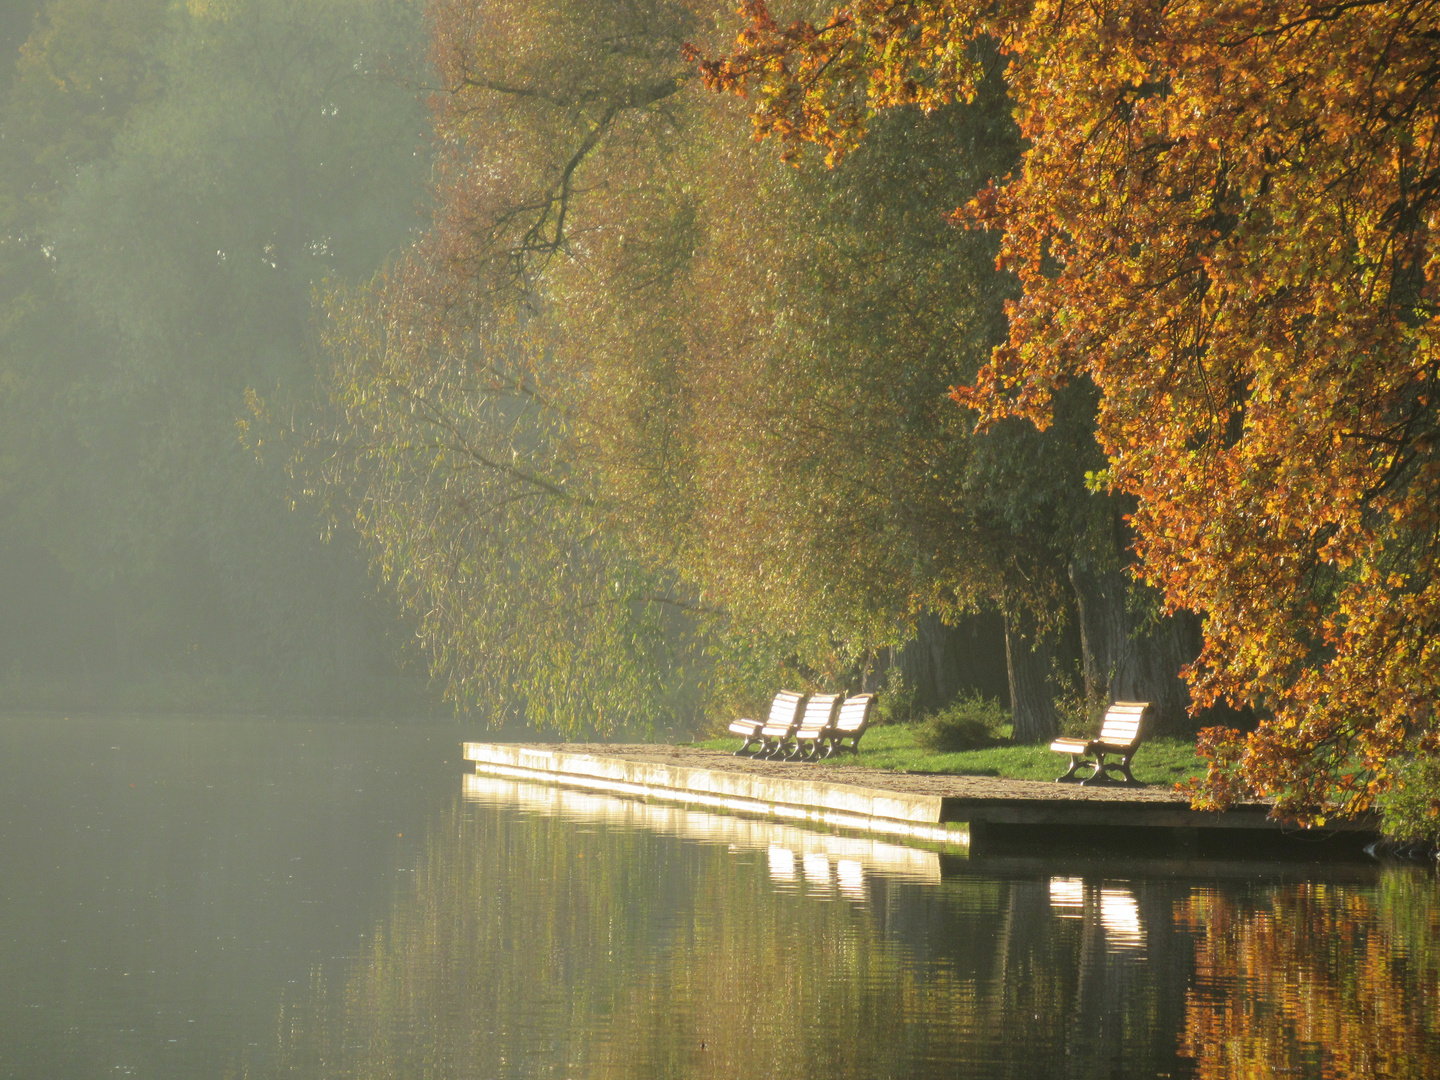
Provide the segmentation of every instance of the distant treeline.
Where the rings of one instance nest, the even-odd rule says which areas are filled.
[[[413,67],[423,35],[418,11],[400,0],[48,0],[21,1],[0,12],[0,639],[0,707],[401,713],[432,707],[421,662],[402,674],[401,658],[414,634],[371,581],[352,529],[338,529],[326,544],[313,509],[295,513],[283,455],[263,460],[236,435],[247,386],[301,401],[314,397],[313,293],[333,278],[368,278],[419,223],[431,146]]]

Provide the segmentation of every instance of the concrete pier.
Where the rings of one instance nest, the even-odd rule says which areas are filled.
[[[1299,830],[1269,818],[1266,804],[1246,804],[1222,813],[1193,811],[1184,798],[1162,788],[1088,787],[986,777],[904,774],[847,765],[755,761],[715,751],[647,745],[623,746],[509,744],[466,742],[463,753],[481,774],[573,787],[796,822],[804,821],[872,834],[904,837],[947,845],[969,845],[972,854],[1018,846],[1053,846],[1064,849],[1098,845],[1134,851],[1210,855],[1231,854],[1238,848],[1292,851],[1318,857],[1354,852],[1375,835],[1373,821],[1343,822],[1323,830]]]
[[[964,833],[946,828],[941,797],[810,779],[798,766],[791,776],[766,776],[738,770],[675,765],[617,755],[576,752],[579,748],[550,748],[522,744],[464,743],[464,757],[475,762],[476,772],[522,780],[539,781],[790,820],[804,820],[861,831],[945,842],[964,841]]]

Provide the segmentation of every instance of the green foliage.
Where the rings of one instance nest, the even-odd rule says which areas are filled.
[[[937,752],[952,752],[982,749],[1008,741],[1002,731],[1010,722],[1009,712],[998,701],[976,694],[962,695],[950,704],[924,718],[915,731],[915,740],[920,747]]]
[[[880,692],[875,703],[873,724],[877,726],[913,722],[917,717],[918,688],[908,685],[902,670],[897,666],[888,670],[884,691]]]
[[[608,527],[605,497],[564,456],[569,410],[552,393],[548,355],[516,323],[485,336],[429,324],[430,307],[413,299],[434,286],[423,263],[407,258],[367,289],[331,293],[325,343],[334,362],[328,378],[339,417],[318,429],[301,453],[300,474],[339,509],[352,508],[353,521],[370,545],[375,568],[418,619],[418,632],[452,698],[474,706],[497,725],[513,714],[570,737],[649,729],[657,717],[682,715],[703,671],[696,668],[715,618],[674,576],[651,571],[628,551],[621,535]]]
[[[1394,783],[1376,800],[1382,819],[1382,830],[1388,838],[1404,843],[1423,844],[1440,849],[1440,753],[1431,752],[1417,754],[1401,764],[1395,771]]]

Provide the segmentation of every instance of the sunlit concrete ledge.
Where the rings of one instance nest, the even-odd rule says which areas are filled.
[[[967,843],[967,833],[942,824],[942,797],[900,793],[796,778],[778,778],[717,770],[682,767],[615,757],[572,753],[523,745],[466,742],[464,756],[475,763],[477,773],[671,801],[710,808],[820,824],[859,831],[954,844]]]
[[[1160,788],[1086,788],[1029,781],[891,774],[861,769],[868,786],[834,782],[833,776],[817,776],[810,766],[739,760],[711,751],[684,750],[687,764],[654,760],[661,747],[606,748],[591,754],[581,748],[469,742],[463,751],[478,773],[678,803],[692,806],[968,847],[990,851],[1015,843],[1101,844],[1123,850],[1158,842],[1189,852],[1223,855],[1235,845],[1292,845],[1349,835],[1351,848],[1374,836],[1374,821],[1332,822],[1326,829],[1298,831],[1269,817],[1269,807],[1257,802],[1221,813],[1193,811],[1182,797]]]

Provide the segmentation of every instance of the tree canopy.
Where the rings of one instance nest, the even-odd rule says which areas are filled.
[[[756,0],[732,55],[700,64],[710,86],[750,95],[758,134],[777,137],[791,157],[808,141],[824,145],[832,162],[853,151],[878,114],[902,104],[928,109],[975,96],[983,49],[999,48],[1026,148],[1020,166],[959,207],[955,222],[1000,233],[999,264],[1018,275],[1024,294],[1008,307],[1008,338],[955,397],[989,423],[1014,415],[1047,425],[1059,389],[1080,379],[1098,389],[1097,434],[1108,461],[1093,482],[1136,499],[1132,520],[1140,574],[1162,590],[1167,608],[1203,614],[1204,649],[1189,675],[1198,701],[1254,705],[1262,720],[1251,734],[1213,728],[1202,741],[1213,765],[1197,801],[1216,806],[1252,790],[1278,795],[1280,811],[1312,819],[1365,809],[1404,757],[1440,748],[1440,579],[1436,566],[1440,497],[1436,402],[1440,206],[1440,51],[1440,6],[1427,2],[1112,3],[1101,5],[866,0],[837,7],[824,21],[781,24]]]
[[[1002,613],[1016,733],[1027,741],[1055,733],[1056,641],[1068,625],[1092,691],[1160,699],[1165,724],[1184,723],[1185,624],[1148,617],[1124,574],[1126,537],[1117,499],[1086,489],[1083,474],[1105,465],[1091,435],[1096,396],[1084,386],[1064,395],[1051,431],[1009,421],[980,436],[946,395],[974,378],[1005,331],[1004,302],[1018,296],[1015,276],[994,270],[995,238],[951,226],[943,209],[1020,160],[997,50],[980,48],[973,100],[876,119],[874,135],[831,170],[792,170],[747,139],[738,103],[706,94],[682,56],[681,43],[716,23],[720,8],[655,1],[598,8],[573,0],[479,6],[440,0],[430,6],[436,147],[432,228],[367,287],[334,292],[328,332],[335,413],[305,453],[312,476],[357,513],[383,573],[400,586],[453,693],[572,732],[763,705],[780,680],[853,689],[925,627],[986,608]]]

